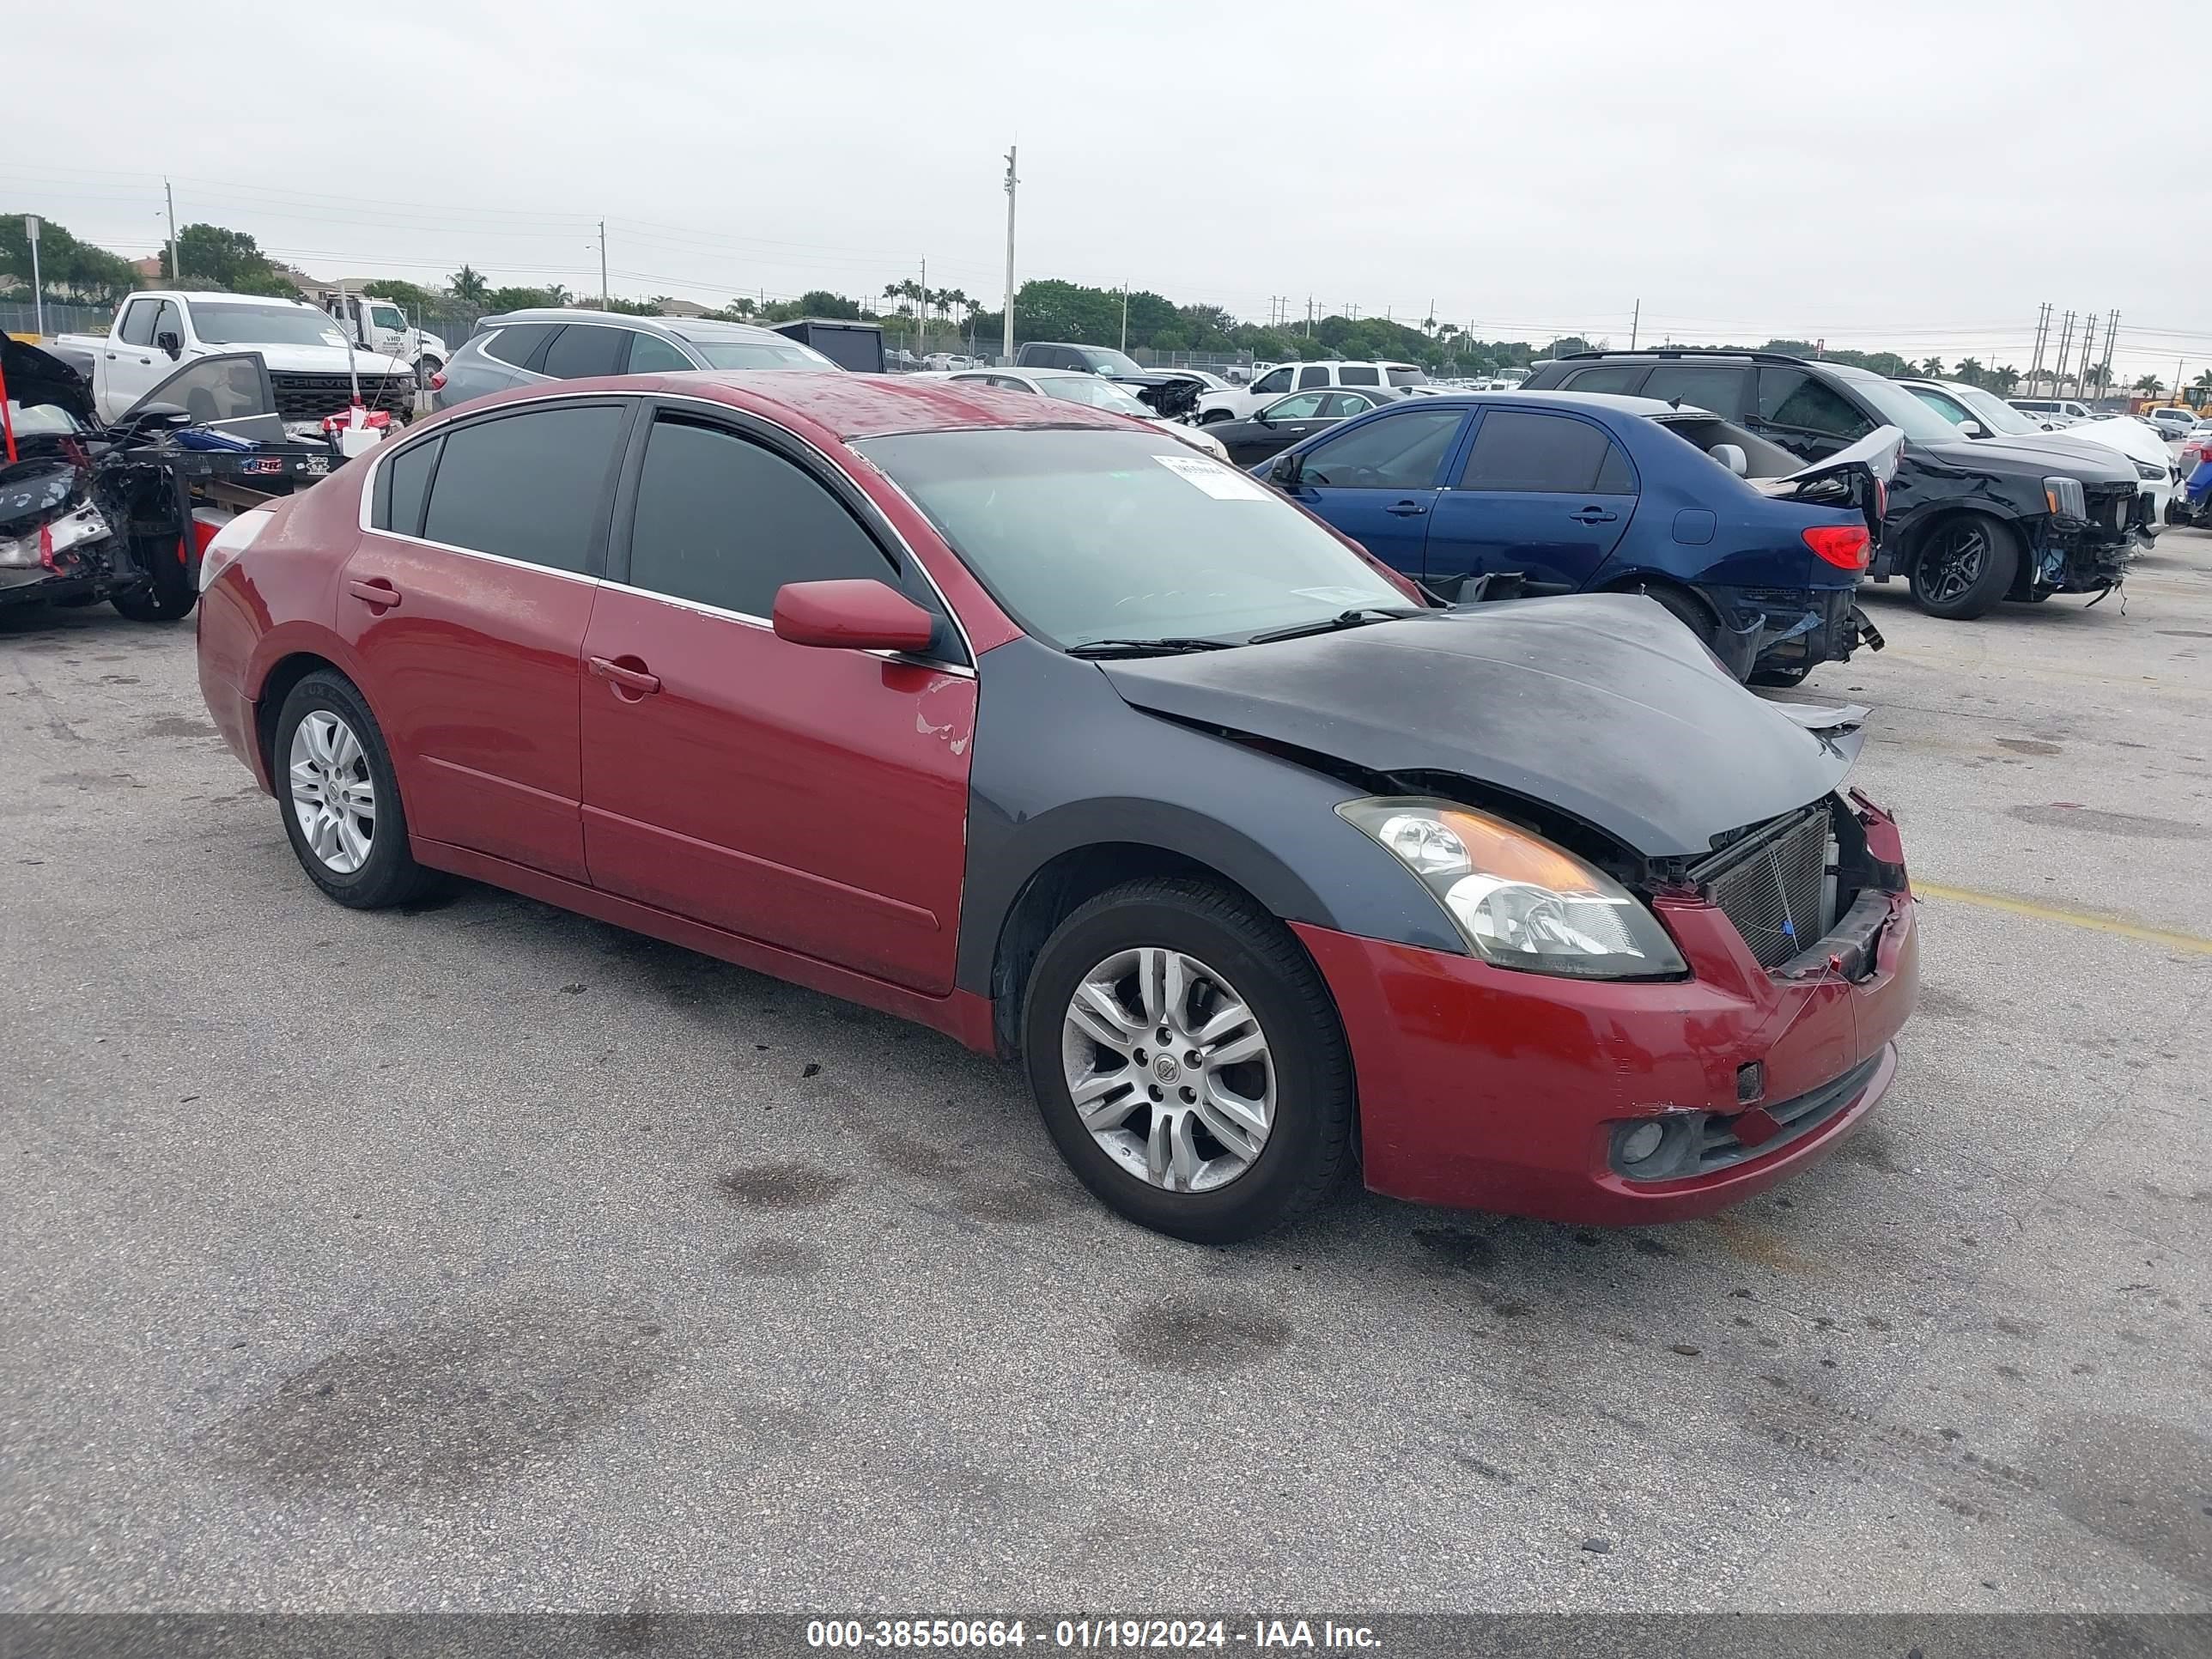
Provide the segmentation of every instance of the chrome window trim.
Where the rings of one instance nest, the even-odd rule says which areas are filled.
[[[358,498],[357,526],[362,533],[595,585],[605,583],[605,578],[379,528],[371,523],[378,473],[390,455],[479,421],[567,401],[630,398],[696,404],[707,409],[752,416],[752,412],[730,404],[684,392],[638,390],[559,392],[518,400],[460,418],[440,420],[433,430],[398,441],[386,440],[368,459]],[[874,514],[908,563],[924,579],[958,635],[969,659],[966,665],[890,652],[863,653],[890,660],[915,664],[972,679],[979,656],[962,617],[898,527],[877,508]],[[773,631],[772,620],[664,594],[625,582],[612,585],[663,602]],[[771,420],[780,432],[816,456],[824,466],[850,480],[849,475],[817,444]],[[903,489],[870,461],[871,469],[920,517],[927,518]]]

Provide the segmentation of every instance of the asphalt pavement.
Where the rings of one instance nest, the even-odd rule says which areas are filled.
[[[322,901],[295,866],[275,810],[216,739],[196,691],[191,629],[133,625],[103,608],[0,619],[0,1610],[592,1608],[2139,1609],[2212,1608],[2212,1139],[2204,1096],[2212,939],[2212,536],[2168,531],[2124,592],[1936,623],[1885,589],[1867,602],[1892,644],[1790,695],[1874,707],[1858,785],[1899,810],[1923,900],[1925,991],[1892,1097],[1831,1161],[1730,1214],[1669,1229],[1605,1232],[1419,1208],[1353,1192],[1300,1231],[1234,1250],[1180,1244],[1115,1220],[1062,1170],[1013,1073],[921,1030],[479,886],[403,914],[355,915]]]

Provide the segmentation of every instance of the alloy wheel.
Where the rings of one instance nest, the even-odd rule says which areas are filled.
[[[1990,553],[1987,532],[1977,526],[1965,525],[1950,529],[1923,557],[1928,601],[1939,605],[1954,602],[1965,595],[1978,580]]]
[[[349,875],[358,872],[371,855],[375,828],[375,789],[364,749],[354,731],[338,715],[320,708],[308,711],[295,726],[289,750],[289,781],[292,803],[301,835],[318,860],[335,874]]]
[[[1152,1186],[1172,1192],[1197,1193],[1220,1188],[1249,1172],[1265,1148],[1274,1121],[1277,1079],[1268,1040],[1249,1004],[1223,975],[1196,957],[1161,946],[1121,950],[1097,964],[1079,981],[1064,1016],[1062,1055],[1065,1078],[1078,1117],[1102,1149],[1128,1173]]]

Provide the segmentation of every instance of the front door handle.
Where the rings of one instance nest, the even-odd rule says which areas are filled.
[[[1613,511],[1592,506],[1584,507],[1569,515],[1577,521],[1587,525],[1616,521],[1618,515]]]
[[[631,700],[659,692],[662,686],[658,677],[647,671],[641,660],[634,657],[623,661],[594,656],[587,659],[588,669],[594,676],[609,681],[619,696],[627,693]]]
[[[1393,516],[1404,517],[1419,516],[1426,511],[1425,507],[1416,501],[1408,500],[1397,501],[1385,510]]]
[[[349,594],[380,611],[395,608],[401,603],[401,593],[392,583],[381,578],[349,580],[347,586]]]

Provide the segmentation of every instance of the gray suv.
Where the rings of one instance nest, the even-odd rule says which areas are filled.
[[[687,319],[651,318],[585,310],[538,307],[485,318],[433,381],[434,408],[443,410],[495,392],[544,381],[635,373],[658,373],[717,368],[843,372],[821,352],[768,329],[741,324]]]

